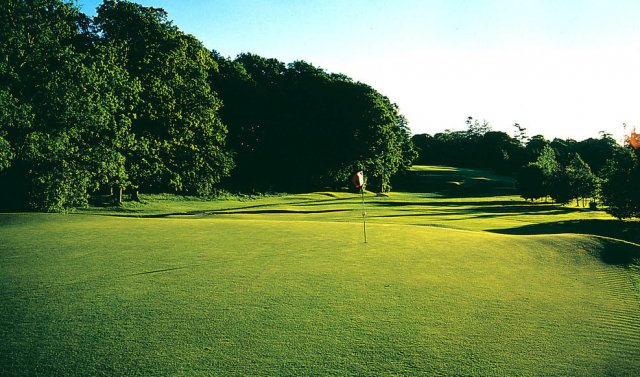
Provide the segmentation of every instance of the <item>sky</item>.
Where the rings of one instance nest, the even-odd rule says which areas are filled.
[[[407,118],[412,132],[433,134],[446,130],[463,130],[468,116],[489,122],[494,130],[512,133],[516,122],[527,129],[529,136],[541,134],[550,139],[556,137],[580,140],[599,136],[600,131],[611,133],[619,141],[635,126],[640,125],[640,0],[541,0],[537,1],[499,0],[139,0],[139,4],[163,8],[177,27],[201,40],[206,47],[232,58],[245,51],[287,62],[304,60],[331,72],[339,72],[370,85],[396,103]],[[101,0],[76,0],[85,13],[93,15]]]

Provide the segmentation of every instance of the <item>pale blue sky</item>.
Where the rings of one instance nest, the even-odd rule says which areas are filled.
[[[141,0],[141,4],[164,8],[177,26],[201,39],[206,46],[232,57],[242,52],[251,52],[289,62],[302,59],[333,72],[341,72],[371,85],[397,103],[408,118],[413,133],[433,133],[447,129],[463,129],[466,116],[489,120],[495,129],[511,132],[513,123],[518,122],[529,130],[530,135],[541,133],[550,138],[557,137],[580,139],[597,136],[602,129],[622,139],[623,124],[640,125],[640,0],[610,1],[397,0]],[[100,0],[77,0],[83,10],[92,15]]]

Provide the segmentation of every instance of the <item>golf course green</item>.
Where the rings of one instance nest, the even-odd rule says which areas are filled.
[[[122,207],[93,207],[66,214],[18,213],[0,215],[0,375],[509,375],[634,376],[640,372],[640,222],[621,222],[605,213],[577,207],[525,202],[513,193],[513,180],[484,171],[418,165],[385,196],[365,193],[367,243],[363,242],[361,195],[347,192],[321,192],[305,194],[222,198],[214,201],[164,195],[142,196],[142,203],[127,203]]]

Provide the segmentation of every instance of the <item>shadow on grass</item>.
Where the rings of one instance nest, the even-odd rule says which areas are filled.
[[[519,215],[556,215],[573,213],[582,211],[581,209],[575,208],[565,207],[553,204],[532,204],[522,201],[508,201],[457,201],[453,202],[449,201],[409,202],[383,202],[371,203],[375,206],[394,207],[407,207],[412,206],[421,207],[416,210],[427,210],[436,208],[440,211],[435,214],[466,215],[474,215],[479,218],[496,216]],[[389,217],[406,216],[412,216],[411,215],[388,215]]]
[[[352,210],[342,209],[312,210],[292,210],[274,209],[252,210],[230,209],[228,210],[205,210],[169,213],[151,214],[129,213],[126,214],[110,213],[95,214],[95,215],[121,217],[130,217],[150,219],[157,218],[186,217],[201,217],[217,215],[228,215],[245,214],[249,215],[254,214],[318,214],[338,212],[346,212]]]
[[[603,247],[600,251],[599,257],[604,263],[619,265],[626,265],[640,262],[640,222],[632,221],[631,222],[616,220],[572,220],[528,225],[520,227],[501,229],[494,229],[489,231],[494,233],[516,235],[542,235],[568,233],[591,235],[606,237],[606,239],[601,239]]]
[[[636,244],[618,242],[614,240],[606,239],[602,239],[603,246],[599,251],[599,258],[605,263],[612,265],[621,265],[625,266],[634,265],[640,265],[640,245]]]
[[[514,180],[509,177],[498,176],[492,173],[478,170],[462,169],[451,170],[411,171],[395,177],[393,185],[395,190],[413,193],[433,193],[451,198],[478,197],[487,197],[505,195],[511,195],[515,194]]]

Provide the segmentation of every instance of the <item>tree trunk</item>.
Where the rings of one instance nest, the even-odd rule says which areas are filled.
[[[123,204],[123,187],[121,186],[119,186],[119,193],[118,200],[118,204],[121,205]]]

